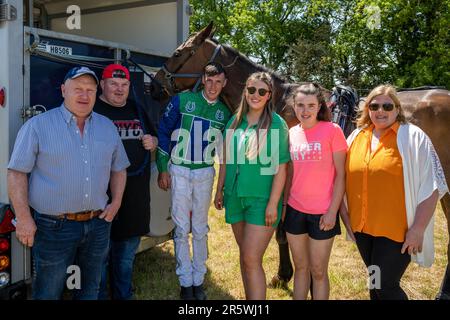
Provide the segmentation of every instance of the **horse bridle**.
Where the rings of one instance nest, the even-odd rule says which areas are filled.
[[[201,82],[202,73],[177,73],[184,65],[196,52],[199,46],[197,46],[191,50],[189,57],[174,71],[170,72],[167,67],[166,63],[164,63],[161,69],[164,73],[164,75],[170,85],[171,92],[177,93],[181,91],[176,85],[175,80],[177,78],[198,78],[196,83],[192,90],[193,92],[197,91],[198,87]],[[209,63],[213,62],[217,56],[223,45],[218,44],[215,49],[211,57],[208,62]],[[163,90],[164,88],[167,92],[167,88],[162,84]]]
[[[332,121],[340,126],[342,130],[346,130],[346,125],[347,127],[349,121],[352,121],[353,117],[354,109],[347,110],[353,107],[359,102],[358,97],[353,94],[356,94],[344,86],[337,86],[330,96],[330,101],[334,95],[336,100],[332,108],[333,109],[332,114]],[[352,99],[350,99],[342,94],[340,91],[345,91],[350,94]],[[342,109],[342,104],[348,108]],[[356,101],[354,98],[358,99],[358,101]]]

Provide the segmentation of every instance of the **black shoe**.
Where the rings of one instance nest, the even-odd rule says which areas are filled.
[[[193,293],[196,300],[206,300],[207,298],[207,297],[202,285],[198,285],[200,286],[193,286]]]
[[[194,294],[193,291],[193,286],[187,287],[185,287],[181,286],[180,294],[180,298],[183,300],[195,300]]]

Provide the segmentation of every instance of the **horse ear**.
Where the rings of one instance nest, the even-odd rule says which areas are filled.
[[[198,45],[199,44],[205,41],[205,39],[210,38],[212,35],[212,31],[214,24],[212,20],[204,29],[200,31],[198,36],[196,37],[195,41]]]
[[[210,33],[209,38],[213,38],[215,33],[217,29],[217,28],[215,25]]]

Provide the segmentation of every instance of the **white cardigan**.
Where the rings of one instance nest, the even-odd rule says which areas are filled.
[[[408,227],[411,227],[414,221],[417,206],[422,202],[430,197],[433,192],[437,189],[439,193],[439,199],[449,191],[447,186],[443,169],[441,165],[437,154],[428,136],[418,127],[412,124],[401,124],[397,133],[397,144],[402,160],[404,181],[405,197],[405,201]],[[411,260],[424,267],[431,267],[434,261],[434,215],[425,230],[422,251],[423,252],[411,255]],[[348,147],[350,147],[355,138],[361,131],[361,129],[355,129],[347,139]]]

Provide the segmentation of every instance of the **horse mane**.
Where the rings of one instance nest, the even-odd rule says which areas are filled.
[[[243,54],[236,49],[226,44],[221,44],[217,39],[213,38],[208,38],[210,41],[217,45],[222,45],[226,50],[227,51],[232,53],[239,58],[246,62],[250,67],[260,71],[269,73],[272,77],[274,81],[276,81],[284,83],[289,83],[288,79],[272,69],[268,68],[253,61]]]

